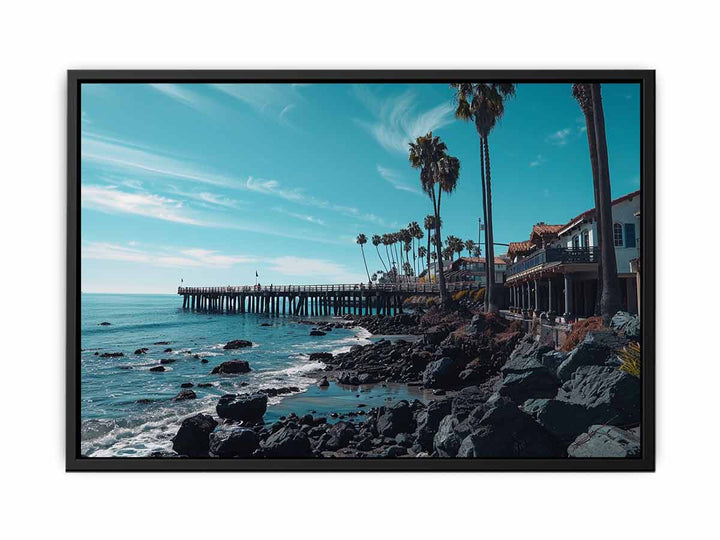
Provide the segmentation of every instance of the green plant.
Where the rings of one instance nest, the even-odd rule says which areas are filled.
[[[617,352],[622,364],[619,369],[633,376],[640,377],[641,367],[641,356],[639,343],[632,342]]]

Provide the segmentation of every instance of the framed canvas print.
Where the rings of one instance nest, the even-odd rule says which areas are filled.
[[[68,72],[67,469],[73,471],[358,470],[437,471],[546,470],[643,471],[654,470],[654,159],[655,93],[653,71],[90,71]]]

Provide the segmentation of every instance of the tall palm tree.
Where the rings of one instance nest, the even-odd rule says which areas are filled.
[[[413,238],[413,265],[415,269],[415,273],[418,274],[417,270],[416,255],[417,248],[415,246],[415,240],[419,245],[419,240],[421,240],[424,236],[422,229],[416,221],[412,221],[409,226],[410,232]]]
[[[425,265],[425,258],[427,255],[427,249],[423,246],[419,246],[418,249],[418,256],[420,268],[422,270],[426,270],[427,268]]]
[[[365,234],[361,233],[356,237],[356,243],[360,245],[361,251],[366,272],[368,278],[368,282],[372,281],[371,280],[367,265],[365,256],[364,251],[364,246],[367,242],[367,238]]]
[[[435,229],[436,224],[434,215],[427,215],[424,220],[424,227],[427,231],[427,260],[428,276],[429,274],[430,265],[431,247],[431,237]]]
[[[423,191],[431,198],[436,224],[436,235],[435,242],[437,251],[441,252],[442,248],[440,238],[440,216],[442,193],[450,194],[456,187],[460,172],[460,163],[458,159],[447,154],[447,147],[438,137],[434,137],[430,131],[427,135],[418,137],[414,143],[410,143],[409,160],[412,167],[420,170],[420,179]],[[442,258],[438,262],[438,274],[441,302],[444,307],[449,307],[451,299],[448,294],[443,273]]]
[[[450,254],[450,255],[452,261],[455,253],[461,254],[465,246],[464,245],[463,241],[459,238],[453,235],[449,235],[446,239],[446,244]]]
[[[596,138],[592,102],[591,85],[586,83],[576,83],[572,85],[572,95],[577,101],[584,115],[585,119],[592,173],[595,205],[595,215],[599,223],[600,209],[600,194],[599,189],[600,181],[598,171],[598,162]],[[595,315],[600,315],[600,309],[602,290],[602,276],[603,272],[602,267],[602,258],[599,259],[598,266],[598,283],[596,291],[595,311]],[[602,237],[602,231],[599,225],[596,230],[597,236],[596,245],[601,246],[603,242]]]
[[[481,180],[483,196],[483,212],[486,224],[485,231],[485,252],[487,261],[494,261],[494,247],[492,209],[492,196],[488,136],[490,132],[504,113],[504,101],[515,94],[515,85],[508,83],[455,83],[450,86],[456,90],[457,107],[455,112],[456,118],[467,121],[473,121],[480,139],[481,171]],[[486,263],[487,291],[485,297],[486,311],[495,313],[499,310],[494,297],[495,274]]]
[[[475,242],[471,239],[467,239],[464,244],[466,249],[468,252],[468,256],[471,257],[473,256],[473,252],[475,248]]]
[[[379,245],[384,242],[383,241],[380,235],[374,234],[371,240],[372,244],[376,247],[376,251],[379,258],[384,268],[386,273],[388,272],[388,269],[381,255],[379,249]]]
[[[609,325],[611,319],[622,306],[620,284],[617,272],[617,266],[613,238],[613,220],[607,145],[601,87],[600,83],[592,83],[590,86],[597,155],[599,207],[598,229],[602,231],[601,236],[604,241],[600,244],[602,271],[602,291],[600,303],[600,312],[606,325]]]

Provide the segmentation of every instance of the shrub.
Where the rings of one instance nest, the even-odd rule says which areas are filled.
[[[585,339],[586,334],[590,331],[598,330],[603,328],[602,317],[591,317],[584,320],[578,321],[573,324],[571,332],[567,337],[561,349],[566,352],[569,352]]]
[[[470,291],[466,290],[462,290],[455,293],[452,297],[453,301],[458,301],[466,297]]]
[[[618,352],[618,355],[623,364],[619,368],[619,370],[624,371],[633,376],[640,377],[641,367],[641,362],[640,345],[636,342],[632,342]]]

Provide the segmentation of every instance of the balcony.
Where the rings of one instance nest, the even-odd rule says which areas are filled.
[[[507,277],[550,263],[572,264],[581,263],[598,263],[600,256],[600,252],[599,247],[572,248],[549,247],[538,251],[512,265],[508,266],[506,273]]]

